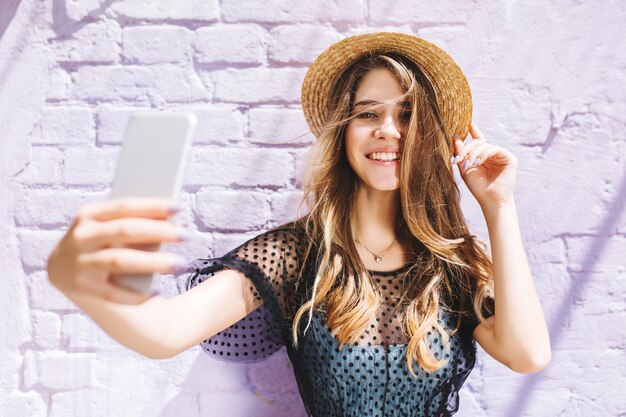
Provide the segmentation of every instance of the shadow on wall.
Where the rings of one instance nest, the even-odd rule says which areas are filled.
[[[19,0],[9,0],[5,2],[0,2],[0,42],[6,30],[9,26],[16,13],[19,4]]]
[[[79,30],[87,24],[95,20],[96,17],[104,13],[106,10],[115,0],[108,0],[104,1],[96,8],[88,12],[86,16],[79,21],[74,20],[67,15],[66,0],[53,0],[52,15],[52,28],[57,35],[57,36],[62,37],[68,36]]]
[[[180,391],[164,407],[158,417],[165,417],[183,414],[188,417],[213,416],[245,417],[249,416],[262,417],[306,417],[307,414],[301,399],[285,346],[261,362],[249,364],[223,361],[209,357],[202,351],[196,347],[199,352],[198,357],[188,371],[185,380],[179,383]]]
[[[607,212],[603,222],[597,229],[597,235],[582,260],[582,273],[578,282],[572,284],[567,295],[563,300],[552,323],[549,323],[549,331],[553,353],[558,351],[560,339],[568,321],[571,317],[571,311],[575,300],[580,298],[590,284],[590,272],[601,257],[613,234],[626,202],[626,176],[624,176],[615,199]],[[519,390],[515,400],[510,407],[506,417],[516,417],[522,414],[538,384],[545,378],[545,374],[539,373],[529,376]]]
[[[89,23],[93,22],[100,15],[104,13],[115,0],[105,0],[96,8],[87,12],[86,16],[79,21],[73,19],[68,16],[66,4],[66,0],[53,0],[52,7],[52,28],[58,38],[68,37]],[[33,26],[33,20],[37,18],[37,13],[31,11],[31,15],[27,17],[29,25],[27,25],[21,22],[21,26],[14,31],[15,33],[10,40],[11,44],[9,47],[13,52],[13,59],[5,62],[0,62],[0,90],[2,90],[4,82],[10,78],[11,73],[28,43],[29,33]],[[0,0],[0,42],[2,42],[4,34],[10,26],[17,13],[20,0]]]

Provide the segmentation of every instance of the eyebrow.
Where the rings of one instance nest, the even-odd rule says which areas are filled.
[[[354,103],[353,107],[363,106],[368,105],[378,105],[385,104],[385,103],[374,100],[364,99],[366,100],[361,100],[355,103]],[[412,104],[408,101],[401,101],[403,102],[398,102],[396,105],[404,107],[410,106],[408,105]]]

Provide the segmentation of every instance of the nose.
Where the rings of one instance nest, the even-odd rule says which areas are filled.
[[[382,126],[380,126],[376,129],[374,133],[377,139],[401,139],[401,133],[393,118],[391,117],[385,117],[383,120]]]

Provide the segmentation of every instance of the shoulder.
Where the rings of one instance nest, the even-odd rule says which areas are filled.
[[[273,242],[283,248],[291,247],[294,248],[303,244],[308,241],[307,234],[304,221],[301,219],[286,223],[271,229],[266,232],[259,235],[256,238],[264,240],[264,241]]]
[[[251,238],[238,247],[232,250],[229,254],[234,255],[244,252],[246,253],[253,252],[259,255],[263,255],[267,254],[273,256],[286,254],[287,255],[301,253],[303,246],[307,241],[305,228],[300,220],[290,222],[280,225],[261,233]]]

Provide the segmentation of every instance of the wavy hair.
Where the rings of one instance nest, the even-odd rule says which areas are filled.
[[[484,311],[490,311],[486,299],[493,294],[492,263],[486,253],[486,245],[469,232],[460,205],[460,195],[450,163],[453,152],[452,140],[448,137],[437,107],[432,87],[418,67],[402,56],[390,52],[365,57],[348,67],[336,82],[331,95],[323,131],[314,145],[305,176],[303,201],[309,208],[309,213],[300,219],[309,238],[304,258],[315,257],[317,269],[308,300],[295,311],[292,330],[293,342],[297,347],[300,322],[309,313],[304,333],[308,330],[314,309],[325,311],[327,323],[341,346],[356,342],[381,304],[381,296],[374,286],[358,254],[354,241],[355,197],[359,180],[348,163],[344,138],[351,112],[356,89],[365,74],[376,68],[387,68],[398,79],[411,106],[411,114],[401,156],[399,198],[394,231],[399,242],[417,256],[405,276],[406,287],[401,297],[401,324],[408,337],[407,362],[410,371],[415,377],[414,360],[429,373],[445,365],[446,359],[437,360],[429,349],[427,339],[432,330],[438,332],[447,352],[450,348],[448,333],[438,321],[439,308],[444,308],[457,314],[458,319],[450,334],[458,332],[462,316],[475,317],[481,322],[485,320]],[[302,283],[302,271],[297,283]]]

